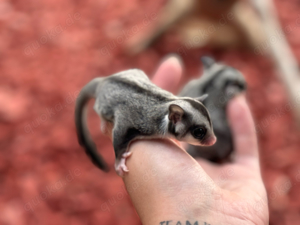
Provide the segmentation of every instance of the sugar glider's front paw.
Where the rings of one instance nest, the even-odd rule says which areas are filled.
[[[129,172],[129,171],[126,165],[126,159],[131,156],[132,152],[126,152],[122,154],[121,159],[117,159],[115,163],[115,169],[118,175],[122,177],[124,176],[125,172]]]
[[[245,90],[246,88],[246,82],[242,74],[238,71],[234,69],[229,69],[223,73],[222,76],[217,77],[215,81],[215,89],[219,89],[219,90],[224,92],[228,97],[232,97],[237,94]]]
[[[242,92],[246,89],[246,82],[242,74],[238,71],[232,68],[229,67],[226,69],[221,73],[217,73],[213,75],[211,75],[211,82],[203,86],[203,91],[209,95],[210,96],[205,103],[206,103],[206,106],[211,105],[215,105],[217,104],[222,108],[226,106],[227,102],[235,96]]]

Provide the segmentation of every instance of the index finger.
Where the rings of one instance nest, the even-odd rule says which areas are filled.
[[[231,100],[228,105],[227,111],[230,123],[232,130],[234,142],[234,147],[236,151],[237,157],[247,157],[251,156],[258,157],[258,150],[257,141],[254,123],[252,116],[244,95],[240,95]]]
[[[168,57],[160,64],[160,65],[157,70],[152,79],[152,82],[163,89],[164,89],[173,93],[177,91],[178,87],[182,74],[182,65],[181,60],[178,55],[173,55]]]

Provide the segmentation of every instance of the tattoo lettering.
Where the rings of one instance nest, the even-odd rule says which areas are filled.
[[[188,221],[186,221],[186,225],[194,225],[191,223]],[[195,225],[198,225],[198,221],[197,220],[194,224]]]
[[[159,225],[172,225],[169,223],[173,221],[163,221],[159,223],[161,224]]]
[[[187,220],[186,222],[176,221],[178,222],[174,221],[174,222],[171,220],[167,221],[162,221],[158,224],[161,225],[212,225],[206,222],[202,223],[204,224],[199,224],[198,221],[196,221],[193,223]]]

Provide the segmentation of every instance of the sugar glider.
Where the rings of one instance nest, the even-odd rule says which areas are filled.
[[[115,165],[116,172],[122,177],[128,170],[125,163],[126,159],[131,154],[128,150],[129,143],[138,138],[173,138],[194,145],[213,145],[216,141],[210,116],[208,111],[202,102],[208,95],[193,98],[189,97],[178,97],[158,87],[151,82],[145,73],[137,69],[132,69],[102,78],[96,78],[91,81],[82,89],[76,102],[75,117],[76,128],[79,142],[84,148],[87,154],[91,159],[93,163],[101,169],[107,172],[108,168],[103,158],[97,152],[96,146],[90,137],[84,117],[84,111],[86,104],[91,98],[95,98],[94,109],[101,118],[101,130],[104,131],[108,123],[113,124],[112,137],[116,160]]]
[[[215,60],[209,57],[203,57],[202,60],[204,68],[204,72],[201,78],[190,81],[183,89],[179,95],[180,96],[195,98],[204,94],[208,94],[208,97],[202,102],[207,108],[211,116],[212,123],[214,128],[214,132],[217,138],[217,141],[215,145],[207,147],[197,146],[188,146],[188,152],[194,157],[202,157],[214,162],[228,161],[230,154],[233,150],[233,144],[231,131],[226,116],[226,106],[229,100],[236,95],[246,89],[246,82],[242,74],[237,70],[229,66],[215,62]]]

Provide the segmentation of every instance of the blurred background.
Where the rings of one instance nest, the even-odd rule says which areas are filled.
[[[283,73],[287,67],[278,64],[285,61],[298,63],[300,59],[300,2],[296,0],[284,1],[277,0],[271,1],[278,14],[264,14],[252,2],[228,0],[220,0],[176,1],[129,0],[125,1],[103,0],[66,0],[62,1],[48,0],[41,1],[33,0],[0,0],[0,224],[7,225],[39,224],[50,225],[68,224],[72,225],[89,224],[141,224],[122,182],[113,170],[106,174],[94,167],[78,144],[74,124],[74,104],[80,89],[95,76],[105,76],[130,68],[141,68],[151,77],[163,57],[170,53],[177,53],[182,57],[185,68],[182,86],[192,78],[198,77],[202,72],[199,58],[204,55],[209,55],[240,70],[244,75],[248,83],[247,97],[255,120],[260,150],[262,175],[268,192],[270,213],[270,225],[285,225],[300,224],[300,134],[296,119],[300,101],[300,87],[297,98],[289,85],[297,83],[295,76]],[[93,138],[97,143],[98,149],[113,169],[114,153],[110,141],[101,135],[98,117],[90,110],[89,123]],[[277,15],[280,27],[270,31],[265,27],[272,16]],[[290,46],[290,52],[284,49]]]

